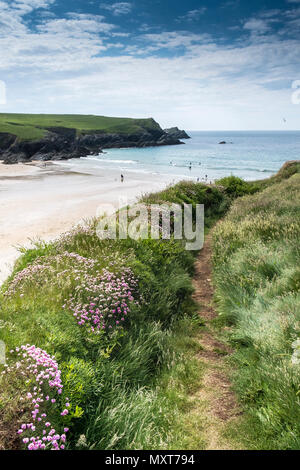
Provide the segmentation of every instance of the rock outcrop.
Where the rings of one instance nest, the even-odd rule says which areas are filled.
[[[40,140],[21,140],[12,134],[0,133],[0,159],[7,163],[25,162],[35,160],[59,160],[82,157],[100,154],[102,149],[109,148],[144,147],[152,146],[175,145],[183,144],[176,135],[166,132],[159,128],[153,129],[146,129],[135,134],[95,132],[91,131],[82,135],[77,135],[76,129],[71,129],[63,127],[52,127],[47,129],[46,135]]]
[[[183,130],[181,130],[177,127],[171,127],[173,128],[164,129],[164,132],[168,134],[170,136],[177,139],[190,139],[190,136]]]

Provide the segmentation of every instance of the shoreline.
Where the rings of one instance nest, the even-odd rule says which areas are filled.
[[[1,195],[0,212],[1,231],[0,236],[0,284],[6,280],[12,269],[14,263],[20,254],[17,247],[30,247],[32,240],[39,240],[50,241],[84,221],[96,216],[100,208],[109,204],[115,209],[119,208],[119,203],[132,204],[144,194],[163,189],[169,184],[176,182],[174,177],[163,178],[159,175],[125,172],[125,180],[121,183],[119,170],[103,170],[93,173],[81,172],[65,167],[62,162],[31,162],[26,164],[6,165],[0,162],[0,191]]]

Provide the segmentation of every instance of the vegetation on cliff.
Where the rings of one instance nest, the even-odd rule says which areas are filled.
[[[56,242],[37,245],[35,249],[25,251],[17,263],[14,272],[3,288],[0,301],[1,315],[1,339],[6,343],[8,367],[1,377],[0,447],[27,447],[34,442],[33,449],[44,445],[53,447],[109,449],[168,448],[172,438],[170,434],[171,425],[176,419],[183,389],[196,374],[178,348],[181,333],[198,320],[193,319],[194,305],[191,299],[194,256],[185,250],[184,242],[173,240],[99,240],[94,229],[94,221],[85,228],[81,227],[60,237]],[[183,183],[147,198],[148,203],[161,199],[179,203],[188,202],[207,204],[208,225],[227,208],[227,198],[223,191],[199,184]],[[22,348],[34,347],[33,354],[38,356],[53,355],[63,388],[61,394],[43,378],[48,375],[41,363],[42,384],[21,364],[17,368],[13,365],[21,362],[18,354],[24,352]],[[43,399],[33,422],[32,412],[38,398]],[[30,365],[33,358],[25,356]]]
[[[182,144],[178,136],[166,133],[153,118],[145,119],[119,118],[88,115],[41,115],[19,114],[0,114],[0,159],[9,164],[34,160],[56,160],[85,157],[91,154],[98,155],[104,148],[140,147]]]
[[[100,240],[94,232],[96,221],[91,221],[84,227],[78,227],[53,242],[37,244],[35,248],[23,251],[11,276],[2,288],[0,296],[0,338],[6,345],[7,365],[0,377],[0,448],[137,449],[158,449],[191,448],[193,441],[187,441],[183,418],[189,408],[188,394],[194,393],[202,373],[192,354],[199,354],[199,345],[194,341],[195,332],[204,327],[192,298],[195,255],[185,250],[184,242],[177,240]],[[268,188],[255,188],[256,194],[249,194],[249,185],[225,180],[224,185],[209,186],[185,182],[143,198],[144,203],[204,203],[206,210],[206,231],[222,218],[214,230],[214,278],[216,306],[220,316],[215,322],[220,334],[232,347],[235,352],[227,357],[234,375],[235,390],[246,413],[233,433],[244,439],[246,448],[300,448],[299,385],[300,381],[299,366],[299,208],[300,174],[293,174],[296,163],[285,167]]]
[[[122,118],[88,115],[78,115],[24,114],[16,114],[10,113],[8,114],[0,113],[0,133],[8,133],[16,136],[21,140],[38,140],[44,138],[48,129],[55,128],[76,129],[77,135],[81,135],[93,133],[120,133],[131,134],[140,133],[148,130],[152,131],[155,130],[162,131],[159,125],[153,118],[145,119]]]
[[[300,383],[300,252],[299,248],[300,230],[300,184],[299,161],[284,166],[278,174],[269,180],[260,183],[264,190],[252,196],[246,196],[237,200],[224,220],[215,227],[214,234],[214,284],[220,327],[235,350],[231,360],[234,370],[234,383],[235,389],[247,413],[248,419],[241,434],[245,436],[245,448],[266,449],[300,449],[300,409],[299,405]],[[228,325],[224,331],[224,324]]]

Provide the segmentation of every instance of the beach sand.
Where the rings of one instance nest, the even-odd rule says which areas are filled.
[[[28,176],[36,174],[40,172],[40,169],[42,165],[42,163],[32,162],[24,164],[23,163],[13,164],[5,164],[1,162],[0,163],[0,178],[2,179],[8,177],[8,178],[17,177]]]
[[[60,162],[56,164],[52,162],[48,163],[34,162],[28,164],[8,165],[0,164],[0,282],[4,281],[11,271],[14,262],[19,255],[18,247],[30,246],[33,240],[41,239],[49,241],[82,221],[96,216],[104,205],[108,204],[117,209],[120,205],[131,204],[145,193],[162,189],[173,181],[173,177],[163,179],[158,175],[144,173],[130,172],[124,174],[124,183],[120,182],[120,173],[116,170],[96,170],[82,172],[76,171]]]

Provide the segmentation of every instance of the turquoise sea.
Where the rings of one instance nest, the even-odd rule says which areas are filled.
[[[129,149],[115,149],[105,150],[105,153],[95,157],[87,157],[77,162],[82,167],[109,169],[117,169],[122,173],[143,172],[178,178],[197,180],[204,180],[211,181],[226,175],[236,175],[247,180],[262,179],[268,177],[277,172],[285,161],[300,159],[300,131],[288,131],[284,132],[270,131],[234,131],[202,132],[194,131],[189,133],[192,139],[184,140],[185,145]],[[227,145],[220,145],[219,141],[227,141]]]

